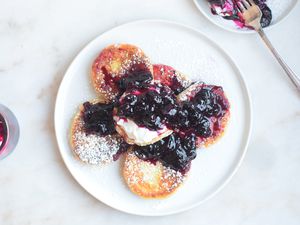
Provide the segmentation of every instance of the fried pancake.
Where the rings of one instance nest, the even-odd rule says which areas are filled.
[[[84,122],[81,115],[83,110],[82,104],[79,108],[79,112],[77,112],[73,119],[71,126],[70,133],[70,142],[71,148],[75,156],[80,160],[85,163],[95,165],[101,165],[109,163],[113,161],[115,156],[120,148],[123,141],[122,137],[117,133],[109,135],[103,136],[96,134],[87,134],[84,130]]]
[[[167,65],[161,64],[154,64],[153,67],[153,76],[155,81],[160,83],[169,87],[173,90],[175,94],[178,94],[187,88],[191,83],[191,81],[182,73],[176,70],[172,67]]]
[[[164,166],[159,162],[155,163],[139,159],[132,151],[128,151],[126,154],[122,172],[125,181],[128,186],[132,192],[138,195],[143,198],[164,198],[174,193],[177,188],[181,186],[187,176],[179,172]]]
[[[116,45],[111,45],[103,49],[93,63],[91,73],[91,78],[93,86],[98,95],[102,99],[106,102],[109,102],[113,100],[119,95],[120,91],[118,86],[118,82],[121,78],[137,71],[148,71],[151,75],[153,71],[152,65],[148,57],[144,53],[141,49],[133,45],[127,44],[114,44]]]

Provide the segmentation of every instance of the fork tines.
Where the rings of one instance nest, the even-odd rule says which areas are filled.
[[[246,10],[251,6],[256,5],[253,0],[243,0],[239,1],[236,1],[237,9],[242,13]]]

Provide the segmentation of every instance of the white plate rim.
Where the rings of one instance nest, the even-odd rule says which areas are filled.
[[[198,206],[217,195],[231,180],[238,170],[241,165],[243,160],[245,157],[248,147],[251,136],[253,119],[252,112],[252,102],[250,94],[249,89],[244,79],[240,69],[230,55],[215,42],[200,31],[188,25],[172,21],[160,19],[144,19],[142,20],[136,20],[119,25],[108,30],[95,37],[90,41],[82,48],[80,50],[73,59],[69,66],[66,70],[59,86],[58,91],[56,97],[54,113],[54,124],[56,141],[59,149],[59,151],[65,165],[73,177],[84,190],[96,199],[106,205],[110,207],[129,214],[143,216],[163,216],[175,214],[183,212],[189,210]],[[136,25],[142,23],[162,23],[180,27],[194,32],[198,35],[210,42],[214,47],[224,55],[240,76],[238,78],[243,86],[245,97],[247,101],[248,113],[248,128],[246,136],[246,140],[244,146],[241,150],[242,153],[235,166],[228,177],[224,181],[215,191],[202,200],[188,206],[167,212],[161,213],[149,214],[151,213],[136,213],[117,206],[116,205],[112,205],[96,197],[93,193],[89,191],[85,188],[83,183],[78,179],[66,161],[62,152],[63,144],[59,142],[58,133],[58,117],[59,117],[57,108],[59,97],[62,93],[64,84],[67,80],[65,78],[66,76],[73,66],[73,65],[76,60],[86,48],[103,35],[113,30],[121,28],[127,26]]]
[[[257,33],[253,30],[248,30],[250,29],[245,30],[241,29],[235,29],[223,26],[215,20],[208,16],[207,14],[198,3],[198,0],[193,0],[194,3],[198,9],[202,14],[208,20],[212,23],[221,28],[228,31],[241,34],[253,34]],[[275,23],[263,29],[266,30],[270,30],[277,25],[282,23],[291,13],[294,9],[296,5],[298,2],[298,0],[295,0],[293,4],[290,8],[286,15],[280,19]]]

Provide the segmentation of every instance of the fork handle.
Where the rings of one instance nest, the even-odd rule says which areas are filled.
[[[262,28],[257,29],[257,31],[260,36],[267,46],[271,51],[279,63],[282,67],[293,83],[296,87],[299,92],[300,90],[300,80],[299,78],[285,62],[281,57],[268,38]]]

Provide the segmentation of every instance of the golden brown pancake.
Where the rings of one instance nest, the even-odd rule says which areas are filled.
[[[120,91],[118,87],[117,83],[122,77],[127,75],[135,71],[148,71],[152,74],[153,69],[149,59],[144,53],[141,49],[133,45],[127,44],[114,44],[116,45],[111,45],[103,49],[95,60],[92,66],[91,74],[91,78],[93,86],[98,95],[106,102],[110,102],[118,96]]]
[[[114,157],[118,151],[123,140],[121,136],[117,133],[111,135],[101,136],[97,134],[87,134],[84,130],[84,122],[81,115],[83,108],[82,104],[79,108],[79,112],[77,112],[73,119],[71,126],[70,133],[70,142],[71,148],[76,157],[85,163],[95,165],[101,165],[109,163],[114,161]]]
[[[128,186],[132,192],[144,198],[164,198],[170,195],[176,191],[182,184],[187,176],[179,172],[164,166],[159,162],[154,163],[147,161],[142,160],[137,157],[132,151],[126,152],[125,160],[122,173],[125,181]]]
[[[162,64],[154,64],[153,67],[153,76],[155,81],[167,86],[177,94],[178,94],[184,90],[190,85],[191,85],[191,80],[190,80],[182,73],[170,66]]]

